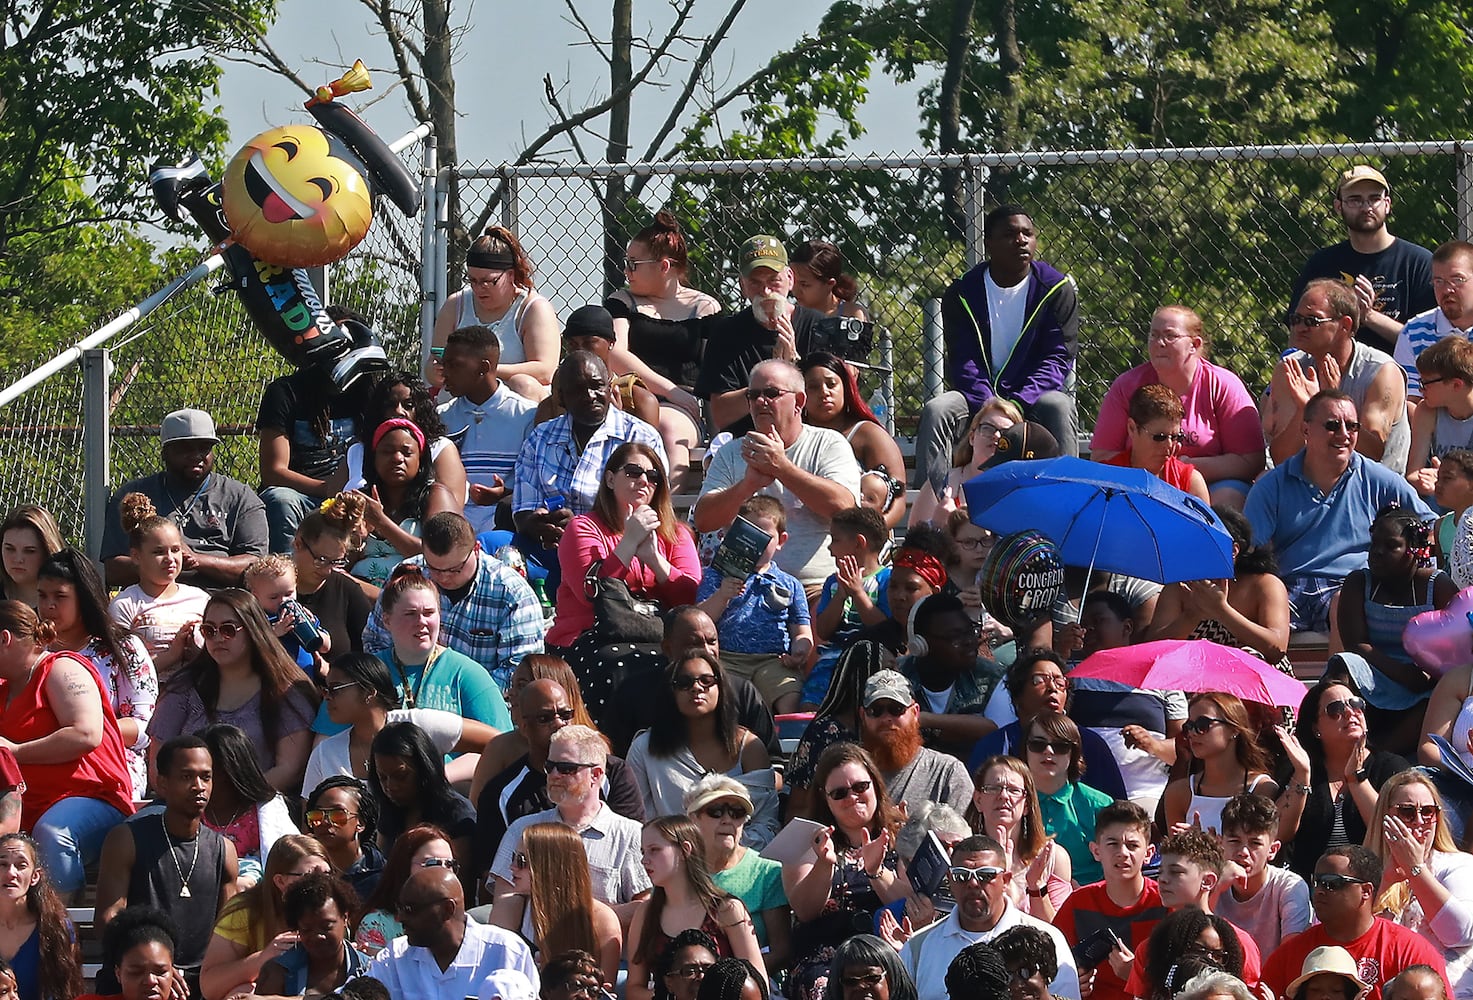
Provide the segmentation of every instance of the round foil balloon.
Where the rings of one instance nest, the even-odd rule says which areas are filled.
[[[337,138],[310,124],[276,127],[251,138],[228,164],[222,185],[222,206],[234,240],[262,261],[288,268],[317,266],[339,260],[365,237],[372,219],[372,194],[363,164]]]
[[[979,586],[983,603],[995,617],[1011,628],[1025,628],[1049,613],[1064,586],[1064,567],[1061,555],[1055,543],[1037,531],[1023,531],[1003,537],[992,548],[979,574]]]

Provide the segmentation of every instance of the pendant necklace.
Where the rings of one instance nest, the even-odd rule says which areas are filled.
[[[197,865],[199,848],[199,834],[195,836],[193,854],[190,867],[187,874],[183,871],[178,859],[174,852],[175,844],[165,825],[161,816],[161,825],[170,848],[169,854],[181,882],[179,898],[191,898],[192,894],[189,887],[189,882]]]

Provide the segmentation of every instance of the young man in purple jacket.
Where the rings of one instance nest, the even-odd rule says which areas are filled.
[[[1077,455],[1077,416],[1071,382],[1078,338],[1077,294],[1073,279],[1036,258],[1037,241],[1035,225],[1025,210],[1017,205],[1002,205],[984,219],[984,243],[988,258],[953,282],[942,298],[943,334],[946,346],[946,376],[951,389],[923,404],[917,438],[918,481],[930,481],[938,495],[945,486],[952,450],[960,439],[971,416],[992,397],[999,396],[1017,403],[1025,417],[1050,430],[1065,455]]]

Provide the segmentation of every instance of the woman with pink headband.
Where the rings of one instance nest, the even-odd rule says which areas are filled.
[[[394,567],[403,559],[421,553],[420,526],[424,520],[436,513],[459,510],[459,505],[449,489],[435,481],[433,463],[426,459],[426,442],[423,432],[412,420],[395,417],[383,422],[372,432],[361,492],[367,501],[363,520],[369,532],[362,555],[351,570],[353,575],[381,587]]]

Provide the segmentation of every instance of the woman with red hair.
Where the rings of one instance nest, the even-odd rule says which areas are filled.
[[[852,370],[841,358],[826,352],[816,352],[802,358],[798,365],[804,376],[806,400],[803,419],[810,425],[831,429],[843,434],[850,445],[862,469],[884,472],[891,480],[904,477],[904,460],[898,445],[877,419],[862,397]],[[905,520],[905,495],[903,490],[883,514],[887,526],[893,529]]]

